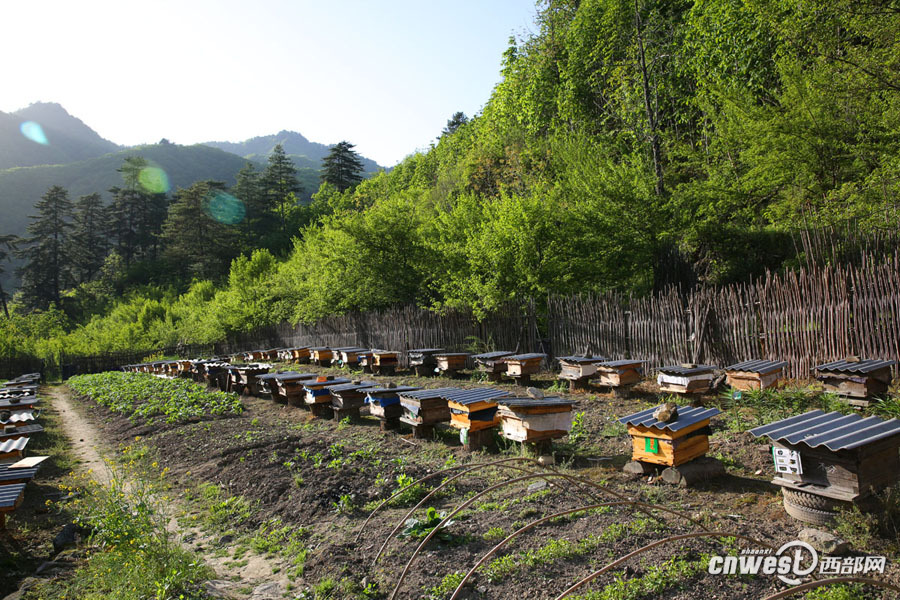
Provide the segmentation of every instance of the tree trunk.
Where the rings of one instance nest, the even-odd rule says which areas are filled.
[[[663,174],[660,144],[657,129],[657,121],[656,114],[652,106],[649,79],[647,70],[643,38],[642,25],[638,4],[638,0],[634,0],[635,25],[639,54],[638,58],[641,72],[644,104],[649,130],[649,137],[656,181],[655,192],[657,196],[662,197],[664,192]]]

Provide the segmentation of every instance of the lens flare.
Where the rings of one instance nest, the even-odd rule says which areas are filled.
[[[244,219],[246,212],[245,206],[242,201],[235,197],[222,191],[213,191],[207,196],[206,203],[206,211],[212,218],[221,223],[229,225],[233,225],[239,223]]]
[[[33,121],[26,121],[20,124],[20,132],[27,138],[32,141],[42,145],[49,145],[49,142],[40,124]]]
[[[169,179],[165,171],[157,167],[145,167],[139,172],[138,179],[139,184],[146,192],[153,193],[167,193],[170,189]]]

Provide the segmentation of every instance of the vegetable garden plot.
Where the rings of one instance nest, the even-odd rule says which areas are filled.
[[[236,394],[217,391],[209,391],[201,384],[182,379],[164,380],[142,373],[107,372],[93,375],[80,375],[69,379],[68,384],[75,392],[128,417],[144,417],[148,418],[163,417],[169,422],[207,415],[239,414],[244,408]]]

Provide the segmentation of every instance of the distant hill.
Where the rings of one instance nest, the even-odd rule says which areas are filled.
[[[265,163],[268,156],[277,145],[281,144],[284,150],[293,160],[298,169],[309,168],[318,171],[321,167],[321,162],[329,153],[329,145],[309,141],[300,133],[288,131],[282,131],[273,135],[255,137],[241,142],[207,142],[205,145],[220,149],[260,163]],[[363,157],[362,160],[365,172],[369,174],[376,172],[381,168],[374,160]]]
[[[54,103],[36,103],[10,114],[0,112],[0,169],[69,163],[101,156],[122,149],[117,145],[103,138],[77,118],[72,116],[61,105]],[[26,121],[32,121],[40,125],[47,143],[42,144],[26,137],[19,128]]]

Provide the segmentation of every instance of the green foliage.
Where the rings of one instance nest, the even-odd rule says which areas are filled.
[[[286,574],[293,579],[303,575],[306,560],[310,550],[303,541],[308,537],[308,531],[302,527],[298,528],[290,525],[284,525],[278,518],[265,521],[253,535],[250,539],[250,547],[255,551],[262,554],[277,555],[289,561],[292,565]]]
[[[244,409],[237,394],[215,391],[207,391],[205,387],[192,381],[181,379],[165,379],[142,373],[107,372],[93,375],[81,375],[70,378],[67,383],[75,392],[130,418],[152,418],[160,415],[168,422],[180,421],[193,417],[208,415],[239,414]]]
[[[679,557],[672,558],[659,565],[649,566],[641,576],[617,574],[614,583],[609,584],[601,590],[577,596],[572,596],[573,600],[636,600],[644,598],[657,598],[674,588],[680,587],[689,580],[702,574],[708,565],[709,557],[704,556],[694,561]]]
[[[464,577],[463,573],[455,572],[444,576],[439,584],[429,588],[425,587],[426,600],[444,600],[450,596],[457,587]]]
[[[81,484],[85,495],[69,504],[75,509],[77,523],[93,532],[90,539],[93,550],[83,565],[78,567],[71,578],[52,580],[28,592],[28,597],[47,598],[109,598],[115,600],[137,600],[199,597],[201,584],[214,575],[212,570],[203,565],[199,557],[184,549],[166,530],[167,516],[162,508],[161,488],[135,474],[110,467],[111,479],[105,486],[86,479]]]
[[[398,537],[420,539],[424,538],[430,534],[441,522],[446,516],[445,512],[438,512],[436,508],[432,507],[428,507],[425,512],[425,516],[421,519],[413,517],[406,520],[403,528]],[[466,536],[455,535],[447,530],[456,522],[451,519],[446,522],[435,534],[433,537],[444,543],[451,544],[456,544],[463,543],[467,540]]]
[[[728,428],[733,431],[742,431],[818,408],[828,411],[834,411],[850,414],[854,409],[833,395],[810,388],[802,387],[785,387],[741,392],[740,399],[735,399],[730,391],[723,393],[721,400],[722,408],[726,411],[724,416],[728,424]]]
[[[307,205],[291,155],[323,153],[301,137],[283,133],[226,147],[247,157],[266,157],[270,164],[263,175],[246,166],[232,192],[244,202],[247,218],[210,237],[191,233],[206,217],[195,218],[200,192],[188,180],[172,178],[181,188],[164,237],[165,255],[181,273],[180,287],[132,287],[128,293],[109,293],[110,286],[77,289],[55,304],[79,321],[77,330],[63,339],[0,342],[38,349],[47,356],[60,347],[86,353],[224,340],[231,334],[285,320],[310,322],[325,316],[411,303],[437,310],[465,308],[480,316],[514,302],[560,294],[618,291],[641,294],[669,283],[725,283],[827,257],[803,255],[794,242],[805,227],[844,234],[895,231],[900,220],[900,99],[896,60],[900,47],[900,15],[894,11],[859,11],[851,0],[667,1],[551,0],[540,5],[534,35],[510,43],[502,58],[501,78],[481,113],[470,119],[455,114],[433,146],[364,181],[346,174],[327,177]],[[130,282],[169,281],[170,272],[154,259],[153,238],[142,223],[114,236]],[[139,149],[146,160],[180,176],[179,158],[205,164],[219,151],[163,144]],[[24,174],[0,172],[0,198],[18,196],[24,188],[4,186]],[[109,188],[80,189],[76,172],[57,170],[74,195]],[[347,156],[348,173],[358,172],[351,145],[343,142],[332,149]],[[209,174],[227,182],[246,162],[237,157],[225,175],[219,169]],[[114,160],[96,159],[113,172],[125,155],[115,153]],[[94,181],[101,181],[93,163],[84,166]],[[24,193],[35,199],[47,186]],[[132,230],[144,242],[127,242]],[[119,298],[118,305],[107,311],[109,298]],[[227,283],[224,269],[235,257]]]

